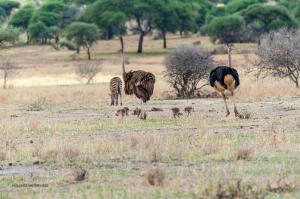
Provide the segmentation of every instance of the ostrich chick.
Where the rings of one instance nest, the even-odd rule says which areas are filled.
[[[178,117],[182,116],[182,113],[181,113],[179,108],[175,107],[171,109],[173,114],[174,119],[175,118],[180,118]]]

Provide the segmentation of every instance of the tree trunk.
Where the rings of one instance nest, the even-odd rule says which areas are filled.
[[[232,66],[231,53],[231,46],[230,48],[229,44],[227,44],[228,56],[228,66],[231,67]]]
[[[3,80],[3,89],[6,89],[7,81],[7,75],[5,73]]]
[[[77,46],[76,51],[76,52],[79,56],[80,52],[80,48],[81,47]]]
[[[180,37],[183,38],[183,32],[184,31],[180,30]]]
[[[119,36],[121,47],[122,52],[124,52],[124,43],[123,36],[121,35]]]
[[[167,43],[166,32],[164,31],[162,31],[163,41],[163,48],[166,49],[167,47]]]
[[[88,60],[92,60],[91,59],[90,47],[87,47],[87,50]]]
[[[58,34],[56,37],[55,35],[55,43],[58,44],[60,40],[60,38]]]
[[[88,78],[88,80],[86,84],[88,84],[88,86],[91,82],[93,78]]]
[[[144,32],[141,32],[140,34],[138,48],[137,53],[142,53],[143,51],[143,46]]]
[[[30,42],[30,37],[28,33],[29,32],[26,32],[27,42],[28,45]]]

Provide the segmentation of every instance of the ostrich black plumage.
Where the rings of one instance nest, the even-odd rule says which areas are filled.
[[[232,96],[233,96],[236,89],[240,84],[239,76],[237,70],[233,68],[226,66],[219,66],[212,70],[209,77],[209,82],[212,87],[223,97],[227,114],[226,115],[227,117],[230,113],[229,108],[228,108],[226,100],[225,91],[226,90],[230,91]],[[235,115],[236,117],[240,117],[240,115],[236,107],[235,102],[234,104],[234,109]]]
[[[150,100],[151,95],[152,96],[154,89],[155,79],[155,75],[149,72],[143,71],[141,70],[125,72],[125,63],[124,50],[122,49],[119,51],[121,52],[122,62],[123,78],[125,85],[124,89],[126,95],[132,95],[134,94],[139,100],[140,98],[142,102],[141,109],[143,112],[143,107],[142,109],[143,104]],[[146,119],[146,113],[145,110],[143,114],[142,112],[140,119]]]

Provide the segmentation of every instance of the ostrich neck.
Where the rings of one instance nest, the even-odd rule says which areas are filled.
[[[121,54],[122,68],[123,75],[126,74],[125,67],[125,60],[124,53],[122,50]]]

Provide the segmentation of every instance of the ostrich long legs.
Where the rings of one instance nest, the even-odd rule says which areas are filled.
[[[145,120],[146,120],[147,115],[146,117],[146,111],[144,109],[144,105],[143,107],[144,103],[141,99],[141,110],[140,119]]]
[[[240,118],[241,116],[237,109],[235,102],[233,93],[232,92],[232,97],[231,101],[232,101],[234,106],[234,110],[235,116]],[[221,93],[225,104],[226,112],[227,112],[226,117],[230,115],[230,112],[227,104],[226,97],[223,91],[222,93]]]
[[[227,104],[226,97],[223,91],[222,93],[221,93],[225,104],[226,112],[227,112],[226,117],[230,115],[230,112]]]

